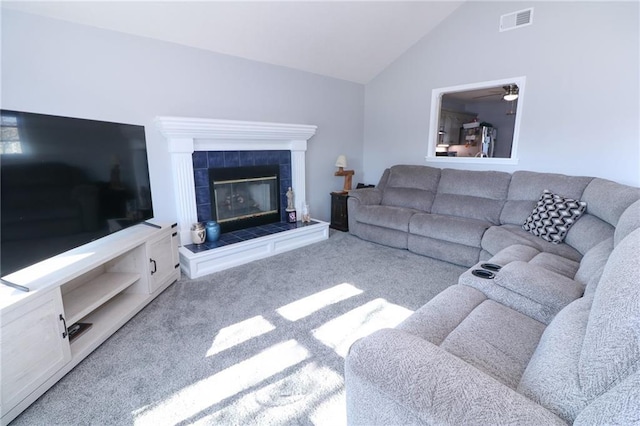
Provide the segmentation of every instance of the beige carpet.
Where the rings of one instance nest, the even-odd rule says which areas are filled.
[[[86,425],[185,425],[190,424],[215,425],[345,425],[343,373],[344,357],[352,341],[379,328],[394,326],[444,288],[455,283],[463,268],[410,253],[366,242],[345,233],[334,232],[328,240],[294,251],[193,280],[183,279],[169,288],[52,388],[14,421],[14,425]]]

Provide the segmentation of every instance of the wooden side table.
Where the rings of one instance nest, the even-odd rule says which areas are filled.
[[[331,218],[330,227],[337,230],[344,231],[348,231],[348,217],[347,204],[348,192],[331,192]]]

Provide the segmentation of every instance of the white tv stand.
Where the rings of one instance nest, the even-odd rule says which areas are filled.
[[[0,408],[1,424],[6,425],[171,284],[180,278],[177,228],[175,224],[156,227],[140,224],[69,251],[19,271],[6,277],[10,282],[28,287],[30,291],[26,292],[6,286],[0,286],[0,361],[1,391]],[[90,323],[91,327],[70,341],[68,330],[78,322]]]

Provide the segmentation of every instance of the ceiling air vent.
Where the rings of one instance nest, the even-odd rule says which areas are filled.
[[[500,32],[522,27],[532,24],[533,8],[530,8],[503,15],[500,18],[500,24],[499,28]]]

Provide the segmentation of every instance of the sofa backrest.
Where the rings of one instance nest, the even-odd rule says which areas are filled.
[[[451,169],[443,169],[441,174],[431,212],[433,213],[481,220],[495,224],[499,224],[500,216],[507,194],[511,177],[509,173],[493,171],[475,171]]]
[[[584,393],[591,399],[611,389],[614,385],[640,369],[640,284],[638,280],[640,276],[640,229],[636,229],[626,237],[614,248],[595,292],[587,326],[579,363],[579,379]]]
[[[638,372],[640,368],[640,286],[638,279],[640,272],[640,229],[636,229],[624,238],[611,253],[595,291],[569,304],[554,318],[545,331],[535,352],[520,381],[518,391],[549,409],[570,423],[587,407],[609,392],[616,393],[616,388]],[[637,410],[631,403],[622,409]]]
[[[517,171],[513,173],[509,187],[507,199],[500,217],[501,224],[522,225],[526,219],[532,212],[537,202],[545,189],[561,196],[579,200],[581,197],[586,187],[593,178],[589,177],[569,176],[560,174],[525,171]]]
[[[624,238],[632,232],[640,227],[640,199],[632,204],[620,215],[616,225],[614,235],[597,244],[588,251],[581,260],[579,268],[574,279],[586,285],[585,296],[589,295],[594,293],[597,285],[604,271],[605,266],[612,251]]]
[[[579,199],[587,203],[586,211],[574,225],[568,231],[565,242],[584,254],[590,249],[602,241],[612,237],[619,220],[624,211],[632,204],[640,198],[640,189],[599,178],[594,178],[587,186]]]
[[[614,235],[614,246],[617,246],[626,236],[640,227],[640,199],[639,199],[628,207],[619,218]]]
[[[430,212],[434,199],[441,173],[441,169],[426,166],[410,165],[396,165],[389,169],[388,174],[385,170],[386,180],[377,186],[383,191],[381,204],[389,206],[405,207],[427,212]]]

